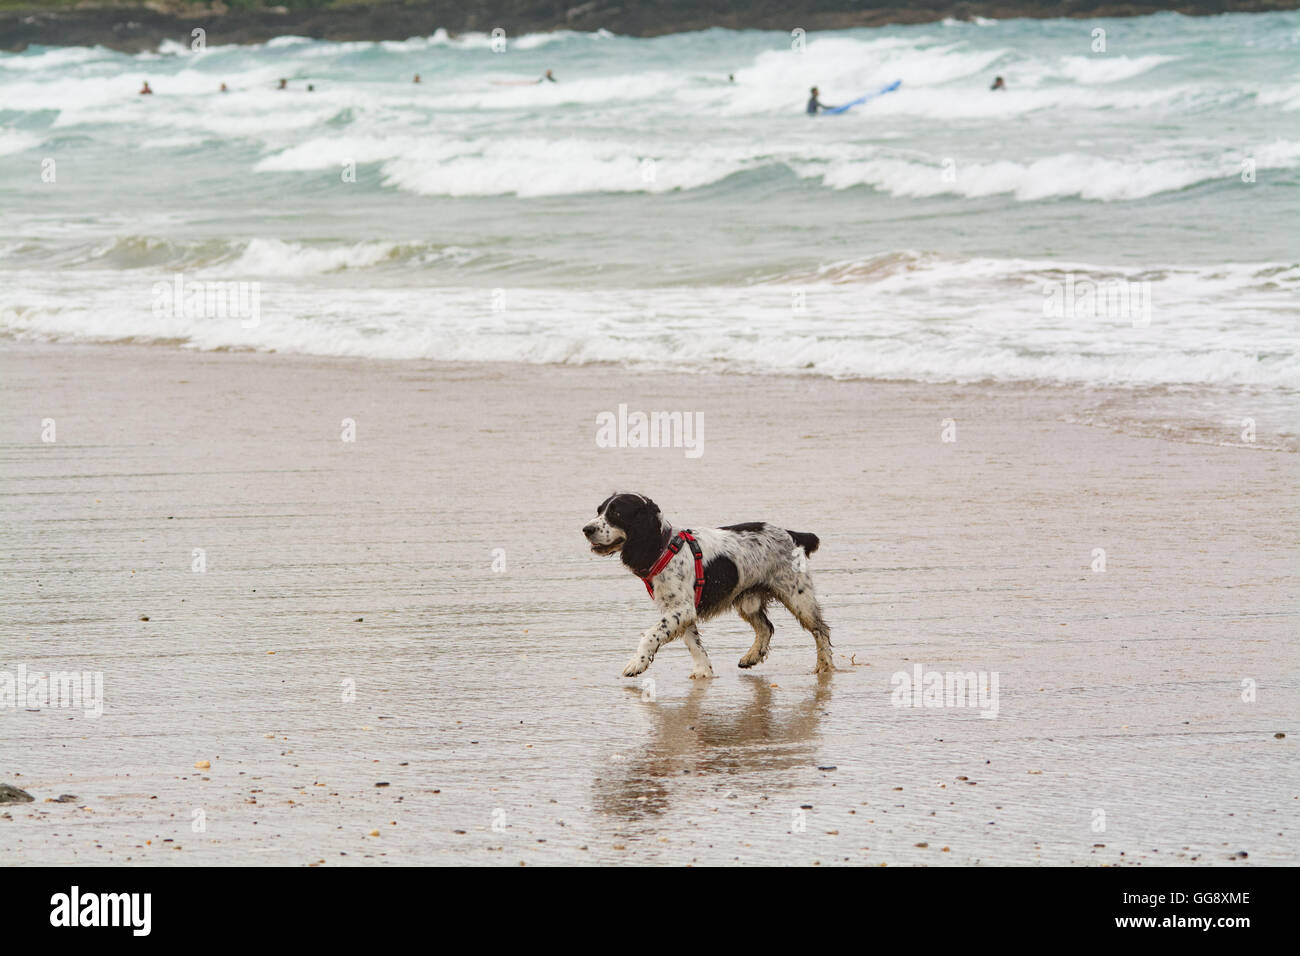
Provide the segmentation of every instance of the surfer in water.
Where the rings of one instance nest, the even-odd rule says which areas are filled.
[[[142,87],[139,91],[139,95],[152,95],[153,91],[150,86],[147,80],[145,80]]]
[[[806,113],[809,115],[816,115],[819,110],[824,110],[834,108],[820,102],[818,88],[815,86],[810,89],[810,98],[806,107]]]
[[[1007,88],[1003,79],[1001,76],[997,76],[990,88],[991,91],[998,90],[1006,90]]]
[[[494,85],[509,86],[518,86],[542,84],[547,82],[556,83],[559,81],[554,77],[552,70],[547,69],[542,77],[535,80],[493,80],[489,81]]]

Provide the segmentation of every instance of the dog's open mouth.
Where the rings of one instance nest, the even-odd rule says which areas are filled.
[[[591,544],[591,551],[599,555],[607,555],[616,552],[621,548],[624,541],[620,540],[606,544],[599,544],[595,543]]]

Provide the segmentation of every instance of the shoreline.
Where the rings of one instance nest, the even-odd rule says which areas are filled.
[[[0,781],[30,792],[35,802],[0,808],[0,861],[12,865],[237,865],[494,864],[1285,865],[1298,859],[1288,826],[1295,726],[1299,461],[1293,456],[1161,441],[1067,423],[1072,397],[1063,391],[636,372],[594,367],[463,365],[134,347],[7,344],[0,351],[0,425],[2,670],[102,673],[103,716],[39,706],[1,713]],[[683,526],[769,519],[822,537],[811,568],[833,632],[836,673],[814,677],[812,642],[778,609],[771,657],[753,672],[735,668],[753,635],[734,614],[701,626],[718,679],[692,682],[686,650],[668,645],[648,672],[654,691],[618,676],[650,612],[642,587],[614,562],[588,553],[578,528],[612,487],[645,491]],[[703,455],[693,459],[680,448],[600,448],[594,416],[619,405],[703,413]],[[999,674],[996,719],[961,708],[913,709],[893,703],[893,678],[924,670]],[[941,440],[941,421],[956,421],[956,442]]]
[[[454,35],[504,29],[508,37],[562,30],[593,32],[603,30],[632,37],[652,37],[712,28],[790,31],[797,26],[809,31],[931,23],[949,19],[1087,19],[1144,16],[1171,11],[1190,16],[1211,16],[1226,13],[1278,12],[1300,8],[1300,0],[1204,0],[1167,4],[1109,2],[1057,3],[1017,1],[941,3],[927,9],[900,6],[865,9],[846,3],[840,11],[819,4],[760,3],[740,14],[724,3],[716,10],[705,4],[663,2],[621,6],[596,2],[560,7],[551,15],[531,4],[508,0],[477,3],[471,8],[448,1],[411,5],[395,0],[370,2],[303,10],[269,7],[232,10],[218,3],[209,7],[120,4],[67,7],[0,7],[0,51],[21,52],[29,46],[103,46],[129,54],[156,50],[167,40],[189,47],[193,28],[205,29],[207,45],[253,44],[288,35],[333,41],[395,41],[433,35],[440,29]]]
[[[1298,397],[1270,386],[1224,386],[1189,383],[1124,385],[1041,380],[1005,380],[990,378],[970,381],[885,378],[814,371],[755,368],[696,368],[615,361],[572,363],[449,360],[425,357],[376,357],[241,347],[201,348],[182,340],[141,340],[89,341],[16,338],[0,334],[0,352],[32,350],[38,355],[56,353],[93,355],[100,350],[159,350],[177,354],[250,356],[267,361],[338,363],[342,366],[389,368],[394,371],[442,369],[456,375],[511,375],[582,374],[646,376],[710,377],[742,387],[751,382],[810,386],[815,383],[868,387],[944,390],[957,393],[968,390],[1006,396],[1044,394],[1067,406],[1060,423],[1100,429],[1132,437],[1265,453],[1300,454],[1300,432],[1294,428]],[[1254,439],[1246,441],[1235,413],[1250,418]]]

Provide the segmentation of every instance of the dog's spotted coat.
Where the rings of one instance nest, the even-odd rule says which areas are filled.
[[[790,531],[762,522],[691,531],[703,552],[705,582],[699,606],[695,607],[695,562],[690,548],[684,545],[653,580],[655,601],[662,618],[643,633],[637,650],[622,673],[629,678],[646,671],[661,646],[682,637],[694,661],[692,678],[712,678],[713,670],[698,633],[697,624],[733,607],[755,631],[754,643],[738,663],[741,668],[752,667],[766,658],[774,628],[765,611],[772,599],[782,603],[814,637],[817,649],[817,673],[833,671],[829,629],[822,616],[807,568],[807,556],[816,551],[820,541],[815,534]],[[643,579],[676,533],[653,501],[639,494],[615,494],[600,504],[596,518],[582,529],[595,553],[605,555],[621,552],[622,563]]]

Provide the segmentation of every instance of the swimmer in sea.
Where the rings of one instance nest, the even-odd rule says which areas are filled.
[[[150,86],[147,80],[145,80],[142,87],[139,91],[139,95],[152,95],[153,91]]]
[[[1006,90],[1007,88],[1002,77],[997,76],[990,88],[991,91],[996,90]]]
[[[806,107],[806,113],[810,115],[816,115],[819,110],[824,110],[834,108],[820,102],[818,88],[814,86],[810,91],[810,98]]]

